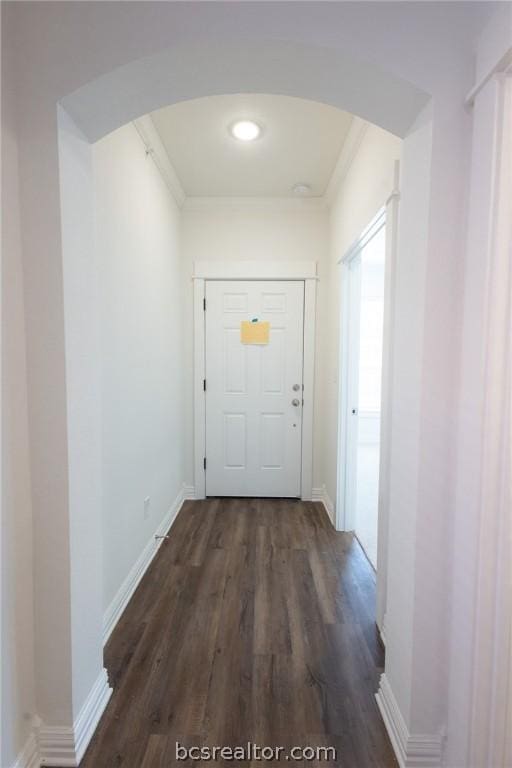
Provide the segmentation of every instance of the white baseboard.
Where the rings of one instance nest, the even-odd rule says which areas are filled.
[[[41,722],[40,718],[35,717],[34,730],[27,741],[24,748],[11,768],[38,768],[46,765],[58,768],[77,768],[91,740],[112,693],[108,680],[107,671],[103,668],[100,673],[80,711],[73,726],[49,726]]]
[[[180,492],[163,519],[152,537],[133,566],[105,612],[103,619],[103,644],[105,645],[147,569],[152,561],[163,540],[156,540],[154,536],[162,536],[166,534],[174,521],[184,501],[194,496],[188,494],[193,492],[193,486],[183,486]]]
[[[107,669],[103,668],[85,702],[74,724],[74,733],[76,756],[78,765],[86,750],[98,725],[100,719],[113,692],[109,684]]]
[[[377,620],[377,626],[379,630],[380,638],[385,648],[386,646],[386,633],[387,619],[387,615],[385,612],[384,614],[381,625],[380,626]]]
[[[22,750],[19,754],[15,762],[11,766],[11,768],[39,768],[40,764],[40,758],[38,745],[36,737],[34,733],[31,733],[28,738]]]
[[[443,740],[440,734],[410,734],[395,697],[385,674],[381,676],[379,691],[376,695],[376,700],[398,761],[400,768],[442,768],[442,756]]]
[[[50,726],[42,725],[39,732],[39,736],[40,758],[42,766],[68,767],[72,768],[77,766],[74,735],[74,729],[70,727],[60,726]]]
[[[184,500],[194,500],[195,498],[195,487],[192,485],[184,485],[183,488]]]
[[[327,492],[325,485],[323,485],[319,488],[312,488],[312,501],[317,501],[323,503],[325,509],[330,519],[332,524],[335,525],[334,514],[334,506]]]
[[[92,738],[112,693],[108,680],[107,671],[103,668],[81,709],[76,719],[73,727],[40,725],[38,737],[40,764],[60,768],[77,768]]]

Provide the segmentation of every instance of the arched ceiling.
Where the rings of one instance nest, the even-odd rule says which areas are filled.
[[[241,42],[237,40],[206,40],[199,43],[187,41],[149,57],[132,62],[92,81],[63,99],[61,103],[89,139],[93,141],[141,115],[178,102],[206,96],[242,93],[266,93],[293,96],[321,102],[354,114],[400,136],[404,136],[421,109],[428,101],[429,95],[411,83],[383,70],[373,62],[335,48],[269,40]]]

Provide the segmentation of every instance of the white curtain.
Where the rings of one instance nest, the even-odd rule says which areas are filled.
[[[508,362],[508,375],[507,388],[508,412],[506,416],[506,453],[507,469],[505,475],[505,495],[502,512],[506,519],[504,556],[506,564],[506,581],[504,586],[508,624],[504,641],[504,666],[503,670],[505,693],[505,700],[503,720],[503,766],[510,768],[512,764],[512,402],[512,312],[511,308],[512,300],[512,204],[512,72],[504,80],[503,86],[504,112],[504,123],[502,139],[502,149],[504,157],[502,187],[500,192],[502,239],[503,258],[508,265],[508,307],[507,326],[505,330]]]
[[[494,167],[488,170],[493,174],[492,220],[487,253],[481,255],[488,260],[485,395],[485,407],[483,417],[482,483],[480,505],[480,531],[476,642],[474,660],[474,684],[471,768],[512,768],[512,378],[511,374],[512,360],[512,76],[497,75]]]

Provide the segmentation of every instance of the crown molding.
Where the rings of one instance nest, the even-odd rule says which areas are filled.
[[[354,115],[346,138],[342,146],[337,162],[330,179],[324,197],[325,201],[329,207],[333,204],[340,186],[349,170],[359,150],[360,146],[369,126],[367,122]]]
[[[152,158],[163,179],[177,204],[178,208],[182,208],[186,197],[185,193],[178,176],[171,162],[150,115],[145,115],[133,121],[133,124],[139,135],[145,147],[146,154]]]
[[[350,127],[324,195],[317,197],[298,198],[294,197],[240,196],[187,196],[150,115],[145,115],[132,121],[149,157],[150,155],[179,208],[185,212],[219,211],[232,213],[259,210],[271,213],[298,212],[315,212],[328,209],[334,201],[336,194],[358,151],[369,124],[360,118],[354,116]]]
[[[257,196],[237,197],[207,196],[193,196],[186,198],[182,208],[183,212],[199,212],[212,211],[226,213],[233,213],[249,211],[264,211],[270,214],[274,213],[315,212],[327,210],[327,206],[324,197],[297,198],[287,197],[261,197]]]

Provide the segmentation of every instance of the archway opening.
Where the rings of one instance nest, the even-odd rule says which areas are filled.
[[[249,92],[282,93],[344,108],[369,118],[404,137],[411,150],[405,152],[402,191],[409,213],[408,249],[411,254],[418,251],[417,233],[426,227],[425,204],[429,190],[430,122],[427,96],[403,81],[350,60],[341,60],[338,54],[328,49],[265,45],[246,49],[226,46],[222,51],[201,46],[198,65],[198,49],[172,50],[114,71],[63,99],[59,108],[59,124],[65,321],[67,326],[66,367],[68,382],[68,434],[71,482],[70,487],[70,566],[72,574],[93,567],[97,576],[102,573],[100,540],[102,535],[101,500],[102,444],[101,375],[101,329],[98,322],[97,264],[90,254],[95,252],[93,231],[91,143],[147,110],[210,95],[239,93],[242,83]],[[77,702],[84,700],[96,677],[106,630],[102,578],[86,581],[72,576],[71,604],[73,608],[72,644],[76,661],[81,664],[80,685],[75,688]],[[380,618],[384,621],[387,590],[387,561],[381,563],[379,588]],[[393,178],[380,192],[379,206],[387,201],[381,197],[393,194]],[[131,570],[124,579],[130,581],[124,592],[126,598],[137,582]],[[407,342],[419,357],[422,348],[411,340]],[[342,173],[346,173],[353,159],[348,152]],[[336,455],[330,457],[332,476],[336,476]],[[117,600],[112,616],[123,607],[122,600]],[[340,68],[353,79],[339,77]],[[350,151],[354,155],[357,150],[357,137]],[[420,238],[420,248],[424,248],[425,240]],[[190,67],[190,56],[197,63]],[[80,541],[73,540],[80,530]],[[412,464],[418,458],[410,454]],[[411,300],[401,297],[405,305]]]

